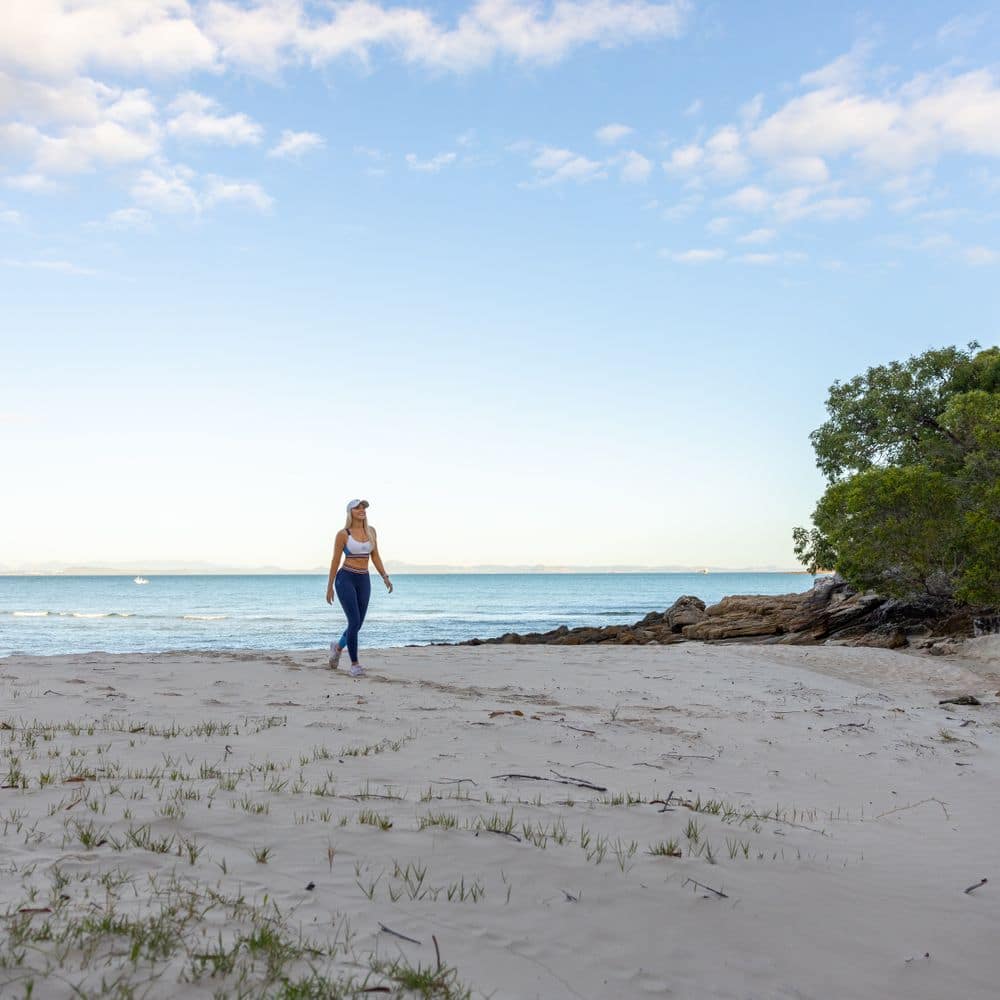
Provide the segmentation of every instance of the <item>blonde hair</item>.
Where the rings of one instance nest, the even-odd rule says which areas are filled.
[[[373,549],[377,547],[377,536],[374,527],[368,522],[366,517],[365,527],[370,541],[372,542]],[[350,530],[352,526],[354,510],[352,510],[347,513],[345,526],[348,536],[350,536]]]

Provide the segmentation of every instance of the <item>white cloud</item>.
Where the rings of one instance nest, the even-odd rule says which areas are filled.
[[[271,75],[284,65],[303,61],[317,65],[347,56],[367,62],[376,48],[388,49],[409,62],[458,71],[486,65],[500,56],[536,63],[553,63],[581,46],[593,44],[609,47],[647,39],[679,37],[690,5],[684,0],[662,3],[645,0],[582,0],[555,4],[549,9],[513,0],[481,0],[459,14],[453,26],[443,23],[420,7],[382,5],[368,0],[354,0],[326,7],[299,0],[260,0],[252,4],[220,0],[195,6],[182,0],[145,0],[144,4],[103,0],[5,0],[20,14],[6,46],[0,47],[0,60],[10,59],[41,72],[70,74],[91,66],[176,73],[232,65]]]
[[[584,46],[617,47],[644,40],[679,37],[685,26],[690,0],[557,0],[545,5],[529,0],[476,0],[458,13],[431,12],[416,3],[361,0],[323,3],[312,0],[4,0],[0,36],[0,149],[10,174],[0,182],[23,191],[57,191],[54,177],[104,168],[131,168],[126,178],[140,206],[159,211],[196,212],[228,200],[267,210],[271,199],[254,181],[198,181],[163,159],[163,144],[168,138],[236,146],[261,144],[265,131],[248,113],[224,113],[214,97],[188,89],[163,108],[148,90],[108,84],[94,77],[149,79],[159,92],[163,80],[238,70],[270,75],[288,66],[319,68],[342,58],[368,62],[377,55],[437,70],[465,72],[505,59],[535,65],[554,64]],[[605,176],[607,164],[574,155],[548,172],[540,183]],[[295,157],[319,147],[324,140],[315,133],[285,131],[268,152],[273,157]],[[453,152],[429,159],[406,158],[412,170],[438,171],[456,160]],[[649,172],[643,157],[629,154],[621,166],[623,179],[638,181]],[[599,131],[608,141],[620,141],[628,127],[615,122]]]
[[[984,12],[976,15],[966,14],[961,14],[951,19],[939,28],[936,34],[936,40],[942,44],[949,44],[968,40],[979,34],[989,20],[989,14]]]
[[[105,121],[93,126],[67,128],[59,137],[40,136],[35,152],[35,165],[41,173],[78,173],[100,166],[115,166],[143,161],[155,154],[160,146],[159,135],[155,129],[141,131],[129,128],[113,121]]]
[[[863,39],[856,42],[849,51],[820,68],[802,75],[800,79],[804,85],[814,87],[847,87],[859,83],[865,72],[865,65],[873,46],[871,40]]]
[[[325,140],[317,133],[305,131],[299,132],[283,129],[279,143],[268,152],[268,156],[280,158],[299,158],[309,151],[319,149],[325,146]]]
[[[6,73],[0,70],[0,115],[41,126],[50,125],[94,125],[106,119],[132,125],[148,123],[157,113],[149,92],[144,89],[125,89],[109,86],[87,77],[79,77],[66,82],[54,83],[36,81]]]
[[[764,99],[763,94],[758,93],[749,101],[744,104],[740,110],[740,115],[742,123],[745,128],[751,127],[760,117],[762,113],[764,104]]]
[[[94,269],[77,266],[69,261],[42,259],[25,260],[4,258],[0,260],[0,266],[15,268],[35,269],[80,276],[98,276],[102,273]]]
[[[72,76],[93,67],[129,72],[183,73],[214,68],[216,61],[216,46],[195,22],[191,5],[185,0],[3,0],[3,29],[0,33],[0,64],[52,78]]]
[[[412,153],[407,153],[405,159],[409,168],[416,171],[436,173],[455,162],[457,155],[453,152],[442,152],[429,159],[422,160]]]
[[[706,225],[706,230],[713,235],[720,235],[729,231],[733,223],[733,218],[726,216],[712,218]]]
[[[663,164],[665,170],[669,172],[687,172],[696,168],[702,161],[704,157],[704,151],[700,145],[693,143],[678,148],[673,151],[669,160]]]
[[[747,185],[722,199],[722,204],[746,212],[762,212],[772,204],[772,197],[767,191],[756,185]]]
[[[131,188],[132,197],[138,204],[152,210],[175,214],[197,214],[219,205],[232,203],[243,204],[263,213],[270,211],[274,201],[257,182],[242,180],[235,180],[213,175],[201,178],[191,169],[183,165],[158,164],[156,168],[141,171]]]
[[[853,88],[853,77],[848,76],[788,101],[783,107],[757,125],[747,140],[756,154],[778,163],[790,159],[851,155],[882,169],[906,170],[935,161],[948,153],[1000,157],[1000,86],[990,70],[973,70],[954,76],[946,72],[918,75],[892,92],[871,96]]]
[[[187,91],[176,98],[168,108],[173,115],[166,127],[170,134],[179,138],[233,146],[259,144],[263,136],[263,128],[246,114],[238,113],[227,115],[220,114],[220,106],[214,99],[193,91]]]
[[[689,4],[683,0],[661,3],[644,0],[581,0],[555,3],[549,8],[514,0],[481,0],[460,14],[453,27],[443,24],[419,7],[385,6],[366,0],[355,0],[318,8],[297,0],[263,0],[251,7],[229,1],[216,0],[208,9],[204,30],[220,50],[223,61],[271,74],[287,62],[303,60],[317,66],[348,56],[368,64],[375,49],[388,49],[407,62],[453,71],[467,71],[505,57],[528,63],[552,64],[584,45],[617,46],[640,40],[680,36]]]
[[[971,246],[963,249],[963,255],[967,263],[977,266],[980,266],[997,263],[1000,259],[1000,252],[984,246]]]
[[[781,263],[788,264],[801,262],[807,259],[807,254],[795,251],[779,252],[750,252],[739,255],[731,259],[739,263],[743,263],[755,266],[771,266]]]
[[[794,188],[774,199],[773,207],[776,215],[783,220],[806,219],[813,219],[820,221],[857,220],[867,214],[871,204],[868,198],[856,196],[852,197],[831,197],[813,198],[814,192],[808,189]]]
[[[117,210],[109,214],[104,223],[104,228],[121,231],[129,230],[146,231],[151,228],[152,215],[149,211],[134,207]]]
[[[701,112],[704,104],[700,98],[696,98],[684,109],[683,113],[685,116],[692,117],[699,115]]]
[[[237,181],[215,176],[208,176],[202,204],[207,208],[223,203],[233,202],[246,204],[262,213],[269,212],[273,205],[273,200],[258,183],[251,181]]]
[[[732,179],[740,176],[748,170],[749,162],[741,149],[741,136],[737,129],[732,126],[724,126],[716,131],[705,143],[705,164],[717,176],[724,179]]]
[[[871,147],[884,139],[898,120],[899,110],[891,102],[858,94],[848,94],[838,88],[825,88],[793,99],[757,125],[748,138],[750,148],[757,154],[774,161],[795,157],[838,155]]]
[[[807,186],[793,187],[776,195],[756,185],[747,185],[720,200],[720,205],[750,213],[760,213],[769,212],[782,221],[809,219],[820,221],[855,220],[867,214],[871,205],[870,198],[858,196],[819,196],[821,190]]]
[[[160,144],[160,130],[156,120],[156,107],[145,89],[126,90],[101,84],[88,78],[81,78],[59,85],[23,80],[0,71],[0,115],[13,119],[0,126],[0,147],[32,165],[31,173],[43,178],[49,174],[67,174],[83,172],[102,166],[115,166],[142,161],[156,153]]]
[[[201,200],[194,187],[195,172],[183,165],[162,165],[156,169],[145,169],[138,174],[131,187],[132,198],[138,203],[154,210],[171,213],[198,213],[201,209]]]
[[[22,224],[24,220],[24,216],[16,210],[10,209],[6,209],[0,206],[0,225],[17,226]]]
[[[760,245],[770,243],[777,237],[777,233],[774,229],[764,228],[757,228],[739,238],[736,242],[747,244]]]
[[[670,206],[663,209],[662,218],[666,221],[673,222],[682,220],[693,214],[699,207],[703,201],[703,196],[699,194],[695,193]]]
[[[796,156],[778,162],[776,166],[777,171],[784,177],[792,181],[815,184],[822,184],[829,180],[829,170],[824,160],[818,156]]]
[[[890,245],[906,250],[934,255],[962,262],[972,266],[984,266],[1000,263],[1000,251],[983,245],[963,245],[948,232],[936,232],[917,238],[906,235],[891,237],[888,241]]]
[[[691,249],[680,252],[671,252],[667,254],[671,260],[680,263],[692,263],[697,264],[706,263],[723,260],[726,255],[724,250],[716,248],[711,249]]]
[[[606,177],[607,173],[603,162],[593,160],[568,150],[551,147],[543,147],[531,162],[531,166],[542,175],[535,183],[539,185],[548,185],[568,181],[585,182]]]
[[[625,181],[631,183],[642,183],[648,179],[652,171],[652,162],[644,156],[635,151],[629,150],[622,158],[621,178]]]
[[[602,143],[608,145],[614,145],[632,133],[633,129],[626,125],[618,123],[612,123],[603,126],[596,130],[595,137]]]
[[[57,183],[37,172],[16,175],[10,175],[4,178],[5,185],[13,189],[31,193],[53,193],[61,190],[61,186]]]

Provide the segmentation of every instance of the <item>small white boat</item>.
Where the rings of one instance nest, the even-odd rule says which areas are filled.
[[[135,577],[133,582],[140,585],[149,583],[148,579],[141,576]]]

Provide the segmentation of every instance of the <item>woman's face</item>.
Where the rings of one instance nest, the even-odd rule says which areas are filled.
[[[366,521],[366,515],[367,501],[364,501],[353,509],[352,516],[362,522]]]

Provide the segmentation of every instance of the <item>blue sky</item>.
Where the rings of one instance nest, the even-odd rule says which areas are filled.
[[[400,4],[149,0],[7,0],[0,10],[0,421],[5,473],[0,565],[156,558],[307,567],[324,561],[347,498],[368,496],[386,557],[407,562],[792,566],[791,526],[805,522],[822,487],[808,442],[832,380],[946,343],[996,343],[1000,192],[999,16],[986,5],[625,2]]]

